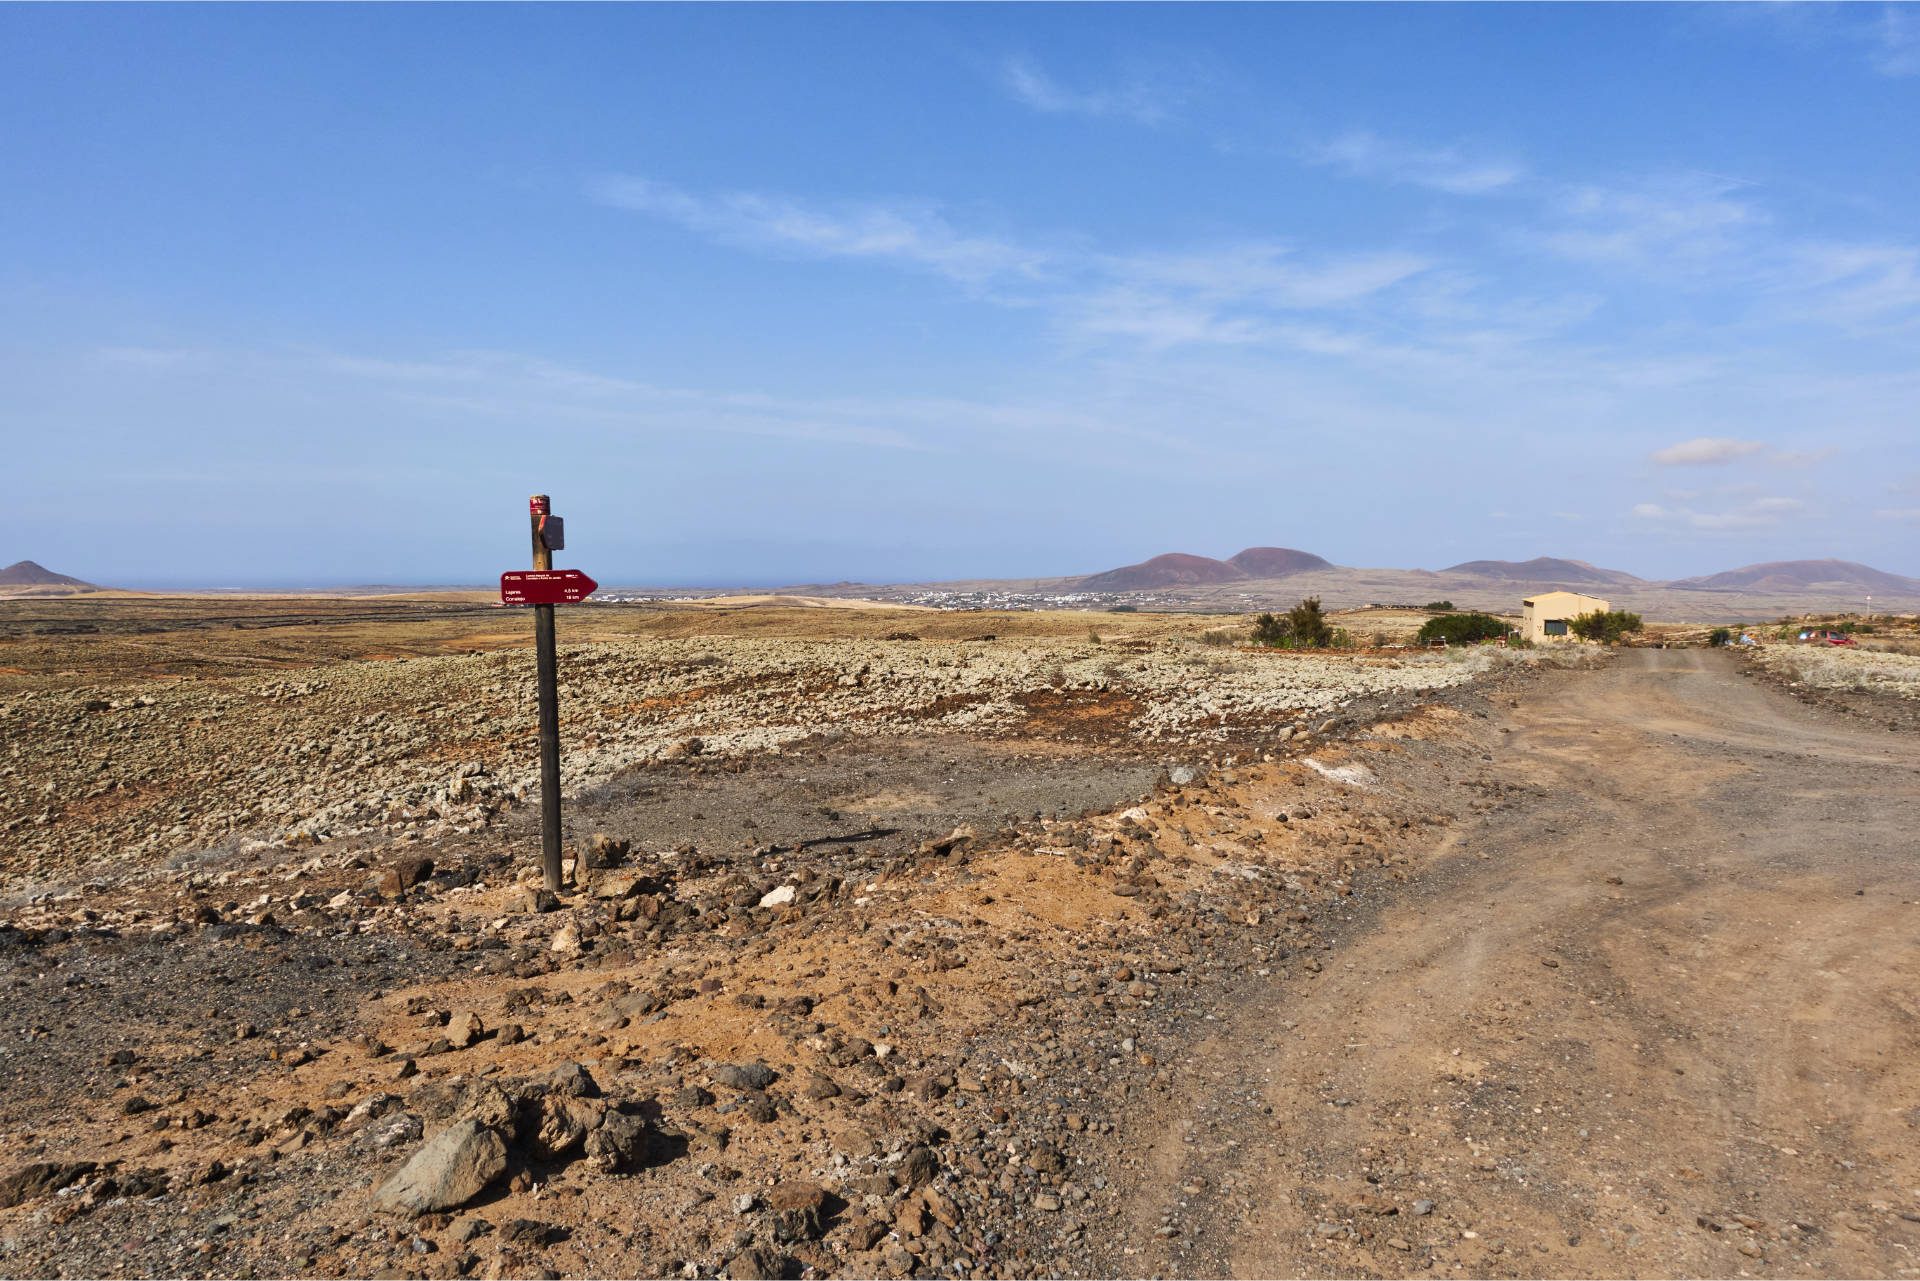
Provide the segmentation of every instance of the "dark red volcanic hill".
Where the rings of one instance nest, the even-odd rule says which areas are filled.
[[[1078,590],[1101,591],[1127,591],[1220,583],[1241,580],[1248,576],[1241,568],[1228,562],[1183,553],[1171,553],[1157,556],[1145,562],[1080,578],[1074,585]]]
[[[1244,550],[1229,559],[1229,563],[1239,568],[1252,578],[1265,579],[1279,578],[1307,571],[1333,568],[1332,563],[1319,556],[1295,549],[1271,547],[1252,547]]]
[[[1438,572],[1531,583],[1610,585],[1627,585],[1645,581],[1623,571],[1608,570],[1577,560],[1548,557],[1537,557],[1527,561],[1477,560],[1456,565]]]
[[[70,586],[80,588],[93,588],[94,585],[73,577],[53,572],[30,560],[22,560],[0,570],[0,587]]]
[[[1714,590],[1796,591],[1817,586],[1842,585],[1891,594],[1913,594],[1920,591],[1920,580],[1878,570],[1862,564],[1833,559],[1763,563],[1710,575],[1674,581],[1670,586]]]

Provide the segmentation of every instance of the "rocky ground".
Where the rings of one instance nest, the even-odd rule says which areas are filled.
[[[1313,975],[1350,905],[1398,879],[1460,805],[1448,790],[1378,797],[1376,768],[1391,761],[1464,759],[1454,702],[1533,675],[1535,664],[1512,656],[1246,654],[1176,639],[1000,639],[698,639],[583,644],[566,652],[573,862],[566,893],[546,896],[533,876],[527,657],[513,652],[318,666],[295,673],[28,689],[7,698],[12,895],[0,938],[7,1015],[0,1117],[17,1163],[0,1184],[0,1269],[11,1275],[1094,1274],[1128,1269],[1115,1229],[1138,1168],[1137,1120],[1180,1079],[1182,1048],[1232,990]]]
[[[1818,646],[1787,641],[1738,648],[1749,674],[1812,707],[1845,712],[1897,732],[1920,730],[1920,655],[1863,648]]]
[[[483,654],[341,664],[270,674],[29,689],[0,697],[7,752],[0,762],[0,830],[15,846],[4,875],[15,889],[72,876],[111,879],[156,857],[189,857],[223,841],[289,847],[346,837],[432,840],[482,829],[525,800],[537,778],[531,656],[522,649]],[[1338,657],[1195,646],[1187,637],[1106,642],[1023,639],[926,642],[899,633],[895,640],[769,639],[720,636],[572,645],[564,649],[564,786],[576,791],[685,754],[721,763],[775,755],[795,745],[927,731],[1124,745],[1132,749],[1223,743],[1246,734],[1263,739],[1361,700],[1451,686],[1469,680],[1485,661],[1462,653]]]
[[[11,788],[93,752],[190,815],[160,841],[51,799],[0,918],[0,1274],[43,1276],[835,1276],[1909,1274],[1920,1237],[1911,982],[1911,738],[1776,685],[1734,654],[1667,651],[1301,657],[1236,653],[1167,636],[889,639],[885,636],[607,640],[570,653],[569,886],[557,897],[539,889],[520,654],[328,664],[241,680],[34,688],[9,695]],[[398,802],[311,814],[235,810],[258,769],[297,794]],[[168,782],[177,755],[201,777]]]

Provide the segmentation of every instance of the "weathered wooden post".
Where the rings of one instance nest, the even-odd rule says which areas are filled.
[[[597,582],[576,570],[553,571],[552,552],[565,547],[562,518],[552,515],[548,495],[533,495],[529,501],[533,565],[532,572],[508,572],[501,575],[502,604],[531,604],[535,612],[538,717],[541,773],[542,837],[542,867],[545,889],[556,892],[561,889],[561,814],[556,645],[554,604],[584,601],[597,587]]]
[[[562,838],[557,687],[557,658],[554,607],[551,603],[534,605],[537,672],[537,691],[542,803],[542,865],[545,889],[557,892],[561,887]],[[550,498],[544,494],[530,498],[533,568],[537,571],[552,571],[552,548],[548,545],[543,527],[550,517]]]

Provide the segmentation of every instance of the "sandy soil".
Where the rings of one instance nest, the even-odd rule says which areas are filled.
[[[1194,1055],[1187,1088],[1148,1141],[1159,1155],[1143,1173],[1135,1240],[1168,1222],[1178,1233],[1130,1257],[1130,1271],[1188,1275],[1913,1275],[1920,1266],[1920,1067],[1915,1063],[1920,907],[1914,902],[1920,759],[1913,740],[1810,712],[1742,677],[1731,654],[1635,650],[1607,671],[1563,680],[1511,709],[1492,766],[1530,789],[1526,803],[1447,834],[1443,860],[1353,930],[1315,985],[1240,1001]],[[1224,1146],[1254,1125],[1262,1141]]]

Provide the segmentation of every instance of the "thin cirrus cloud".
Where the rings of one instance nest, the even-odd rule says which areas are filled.
[[[1912,10],[1900,5],[1888,4],[1883,10],[1875,32],[1871,59],[1876,69],[1886,76],[1920,75],[1920,20],[1916,19]]]
[[[1042,247],[960,231],[931,203],[847,203],[825,206],[784,195],[737,191],[701,195],[643,176],[609,176],[590,185],[589,196],[601,204],[667,221],[722,243],[752,250],[834,259],[866,259],[929,271],[981,291],[986,300],[1003,305],[1043,308],[1083,338],[1131,338],[1156,349],[1191,344],[1238,346],[1273,340],[1280,332],[1271,321],[1279,314],[1354,309],[1430,271],[1434,264],[1426,255],[1393,250],[1312,256],[1275,241],[1236,242],[1171,252],[1102,253]]]
[[[1001,67],[1001,84],[1015,100],[1041,113],[1125,118],[1141,124],[1158,125],[1173,117],[1188,95],[1172,76],[1132,76],[1115,88],[1084,90],[1067,88],[1027,57],[1007,57]]]
[[[328,379],[342,399],[373,392],[396,405],[437,414],[449,413],[505,421],[558,422],[625,435],[667,432],[756,436],[899,450],[924,449],[923,439],[899,426],[908,415],[902,405],[793,400],[747,392],[722,393],[664,386],[583,369],[550,360],[498,351],[457,352],[430,359],[393,360],[318,349],[295,349],[284,353],[229,356],[230,365],[250,367],[255,375]]]
[[[1483,194],[1511,186],[1524,176],[1524,170],[1517,162],[1466,155],[1454,147],[1424,148],[1384,139],[1371,132],[1350,132],[1309,150],[1308,159],[1343,170],[1350,175],[1416,185],[1460,195]]]
[[[1114,275],[1139,283],[1174,288],[1207,298],[1257,300],[1278,309],[1309,309],[1344,305],[1374,295],[1430,269],[1432,261],[1424,255],[1390,251],[1354,255],[1308,264],[1289,246],[1272,243],[1247,243],[1188,253],[1135,255],[1108,260]]]
[[[1549,224],[1540,237],[1542,245],[1560,256],[1581,261],[1695,275],[1725,261],[1771,220],[1764,209],[1737,195],[1748,184],[1718,175],[1688,173],[1610,184],[1589,183],[1561,186],[1548,199]]]
[[[1498,194],[1516,197],[1525,213],[1509,232],[1514,242],[1585,268],[1657,278],[1676,286],[1731,289],[1756,304],[1789,297],[1808,318],[1845,327],[1884,323],[1890,316],[1920,310],[1920,248],[1892,241],[1849,242],[1792,232],[1766,207],[1759,184],[1724,174],[1696,171],[1621,176],[1598,181],[1564,181],[1530,174],[1521,163],[1474,154],[1460,146],[1422,147],[1361,130],[1304,150],[1302,159],[1375,181],[1417,185],[1459,196]]]
[[[1042,267],[1045,256],[997,238],[960,233],[929,205],[907,202],[894,204],[858,203],[823,209],[779,196],[737,191],[699,196],[661,182],[630,176],[607,176],[591,186],[591,195],[600,204],[657,217],[725,242],[761,249],[782,249],[826,257],[882,259],[927,269],[960,282],[979,284],[1001,275],[1032,275]]]
[[[1726,464],[1762,453],[1766,448],[1765,443],[1722,437],[1702,437],[1675,444],[1652,452],[1649,460],[1665,466],[1693,466]]]
[[[1713,512],[1684,507],[1668,507],[1649,502],[1638,503],[1632,510],[1632,515],[1642,521],[1682,526],[1703,532],[1746,532],[1774,527],[1809,513],[1809,505],[1803,500],[1785,497],[1765,497],[1728,510]]]
[[[1756,184],[1712,173],[1679,173],[1600,183],[1567,184],[1548,189],[1538,226],[1521,234],[1525,241],[1570,262],[1650,276],[1691,288],[1724,288],[1751,301],[1763,315],[1788,297],[1805,317],[1845,327],[1884,322],[1890,316],[1920,308],[1920,248],[1882,241],[1848,242],[1798,233],[1782,224],[1762,201]]]

